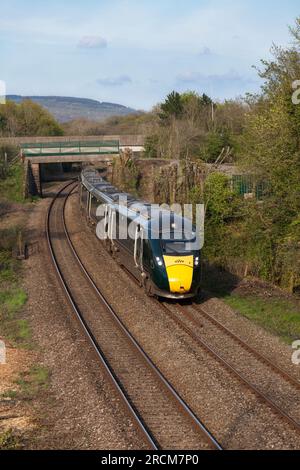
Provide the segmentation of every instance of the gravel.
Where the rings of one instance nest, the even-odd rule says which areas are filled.
[[[124,410],[115,391],[97,362],[93,353],[78,324],[74,319],[72,312],[63,295],[50,261],[44,230],[46,213],[50,200],[43,198],[35,207],[29,218],[27,225],[27,239],[32,243],[37,241],[39,248],[24,264],[24,285],[29,295],[25,313],[31,325],[34,343],[36,343],[39,355],[39,362],[49,369],[51,376],[49,391],[32,404],[39,423],[38,428],[28,443],[29,449],[102,449],[123,450],[141,447],[141,440]]]
[[[259,402],[256,396],[244,387],[226,370],[202,349],[170,319],[166,317],[164,311],[151,301],[137,285],[131,280],[108,254],[85,223],[85,219],[78,208],[78,194],[74,193],[67,206],[67,223],[72,235],[72,240],[82,259],[98,286],[116,310],[128,328],[155,363],[221,443],[228,449],[298,449],[300,444],[300,436],[271,412],[267,406]],[[274,358],[284,350],[285,362],[281,356],[281,365],[291,359],[286,350],[278,339],[267,335]],[[221,317],[225,314],[230,328],[231,320],[226,306],[212,298],[205,305],[211,312],[215,310]],[[266,332],[260,329],[253,346],[263,347]],[[280,342],[280,349],[275,349]]]

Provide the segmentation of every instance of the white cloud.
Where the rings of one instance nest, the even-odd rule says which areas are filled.
[[[110,87],[114,87],[121,86],[127,84],[132,83],[132,78],[127,75],[122,75],[115,77],[111,77],[99,78],[97,81],[98,84],[103,86]]]
[[[100,36],[83,36],[80,40],[78,44],[78,47],[82,48],[93,49],[102,49],[107,47],[107,43],[106,39]]]

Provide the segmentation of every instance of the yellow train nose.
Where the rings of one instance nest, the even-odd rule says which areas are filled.
[[[187,293],[191,290],[193,277],[193,256],[179,257],[168,256],[164,256],[164,260],[167,272],[169,283],[171,293],[175,293],[182,294]]]

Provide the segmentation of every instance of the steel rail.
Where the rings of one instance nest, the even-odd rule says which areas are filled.
[[[267,365],[289,382],[294,386],[300,389],[300,382],[290,374],[284,369],[260,352],[255,349],[240,337],[233,332],[227,327],[207,312],[201,307],[196,304],[192,304],[192,308],[198,312],[204,317],[227,335],[233,339],[238,343],[246,350],[254,355],[258,360]],[[193,321],[196,326],[200,326],[199,320],[195,318]]]
[[[194,413],[160,371],[131,334],[110,304],[98,288],[82,262],[74,246],[67,229],[65,218],[65,209],[67,200],[75,188],[73,188],[66,196],[63,203],[62,220],[66,238],[69,244],[71,250],[79,266],[102,303],[110,313],[121,330],[139,353],[160,381],[175,400],[177,404],[189,417],[192,421],[193,425],[201,432],[209,443],[217,450],[222,450],[221,446],[212,434]],[[151,445],[153,449],[158,449],[159,445],[151,433],[147,428],[138,412],[130,401],[124,388],[103,354],[100,347],[78,308],[70,291],[64,279],[53,249],[52,251],[53,260],[61,282],[64,286],[64,290],[76,314],[95,350],[105,367],[130,411],[134,416],[137,423]],[[47,220],[49,225],[51,209],[54,204],[53,200],[49,210]],[[49,235],[49,242],[52,248],[50,233]],[[68,185],[57,194],[61,194]]]
[[[254,384],[249,381],[234,367],[216,351],[204,340],[190,328],[179,318],[174,313],[165,303],[160,303],[169,317],[182,329],[190,336],[215,359],[224,366],[236,377],[262,401],[266,403],[272,411],[284,419],[294,428],[300,433],[300,423],[298,422],[281,408],[271,399],[258,389]],[[189,312],[180,304],[176,304],[176,307],[182,312],[184,316],[189,316]]]
[[[129,411],[146,441],[150,444],[152,450],[158,450],[159,448],[155,440],[144,424],[137,411],[131,403],[129,398],[105,357],[97,341],[78,308],[64,278],[55,255],[50,233],[50,222],[51,212],[57,199],[63,192],[67,188],[72,185],[72,182],[61,188],[52,201],[49,207],[46,220],[46,236],[51,258],[56,272],[64,292],[72,308],[96,354],[101,363],[126,407]],[[74,188],[72,188],[68,195],[70,195]]]
[[[80,258],[71,239],[66,225],[65,216],[65,210],[67,199],[67,197],[64,202],[63,215],[63,222],[65,234],[70,247],[79,266],[92,286],[100,300],[107,309],[122,331],[140,354],[148,365],[178,404],[189,417],[198,430],[205,436],[209,443],[213,445],[216,450],[223,450],[221,445],[213,435],[191,409],[161,372],[144,350],[136,340],[122,321],[116,312],[99,289]]]

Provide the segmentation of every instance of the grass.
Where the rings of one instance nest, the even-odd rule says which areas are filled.
[[[20,388],[20,394],[22,398],[31,399],[35,397],[40,393],[47,390],[49,386],[50,378],[50,374],[47,368],[39,365],[35,365],[28,372],[21,374],[20,378],[15,382]]]
[[[34,365],[27,371],[21,373],[19,377],[15,382],[18,387],[6,391],[0,395],[0,398],[8,398],[12,400],[18,399],[19,400],[31,400],[38,396],[41,393],[48,390],[50,382],[50,374],[49,370],[45,367],[40,365]]]
[[[250,286],[245,293],[241,290],[237,289],[240,283],[240,279],[226,271],[222,271],[211,266],[205,265],[203,271],[203,288],[209,292],[214,296],[219,298],[237,312],[269,331],[279,336],[290,345],[292,341],[300,339],[300,309],[297,305],[296,301],[292,299],[273,292],[270,297],[264,293],[269,290],[267,286],[263,289],[257,285],[253,293]]]
[[[26,319],[19,318],[21,311],[27,300],[27,295],[24,290],[15,285],[11,285],[7,290],[0,291],[0,333],[14,344],[28,349],[31,348],[31,333],[29,325]]]
[[[296,307],[295,303],[286,299],[266,298],[260,298],[249,295],[244,296],[234,293],[231,295],[225,296],[222,300],[232,308],[237,311],[242,315],[253,321],[257,324],[274,333],[282,337],[286,342],[291,343],[292,341],[300,339],[300,310]]]
[[[15,450],[20,448],[20,444],[16,436],[14,435],[12,430],[11,429],[4,432],[0,433],[0,450]]]
[[[12,257],[12,256],[11,252],[4,250],[0,252],[0,281],[2,285],[5,283],[9,283],[16,282],[17,278],[18,265]]]
[[[25,304],[27,299],[27,295],[23,289],[15,287],[8,290],[0,292],[0,303],[5,311],[6,315],[9,319],[13,319],[15,316]]]
[[[22,309],[27,300],[27,293],[20,287],[19,282],[22,272],[21,263],[12,257],[12,250],[16,243],[20,231],[20,227],[13,227],[0,231],[0,333],[13,343],[26,348],[31,348],[31,334],[29,325],[26,319],[21,318]]]
[[[21,163],[17,163],[11,167],[6,178],[0,181],[0,197],[9,201],[14,202],[21,203],[25,202],[23,194],[23,181],[24,173],[23,166]]]
[[[8,390],[6,391],[0,395],[0,397],[6,399],[4,398],[8,398],[12,400],[16,399],[18,396],[18,394],[17,390]]]
[[[11,202],[18,203],[36,202],[41,198],[38,196],[31,196],[26,199],[25,200],[23,191],[24,177],[24,165],[20,162],[18,162],[9,168],[8,173],[4,179],[0,179],[0,199]]]

